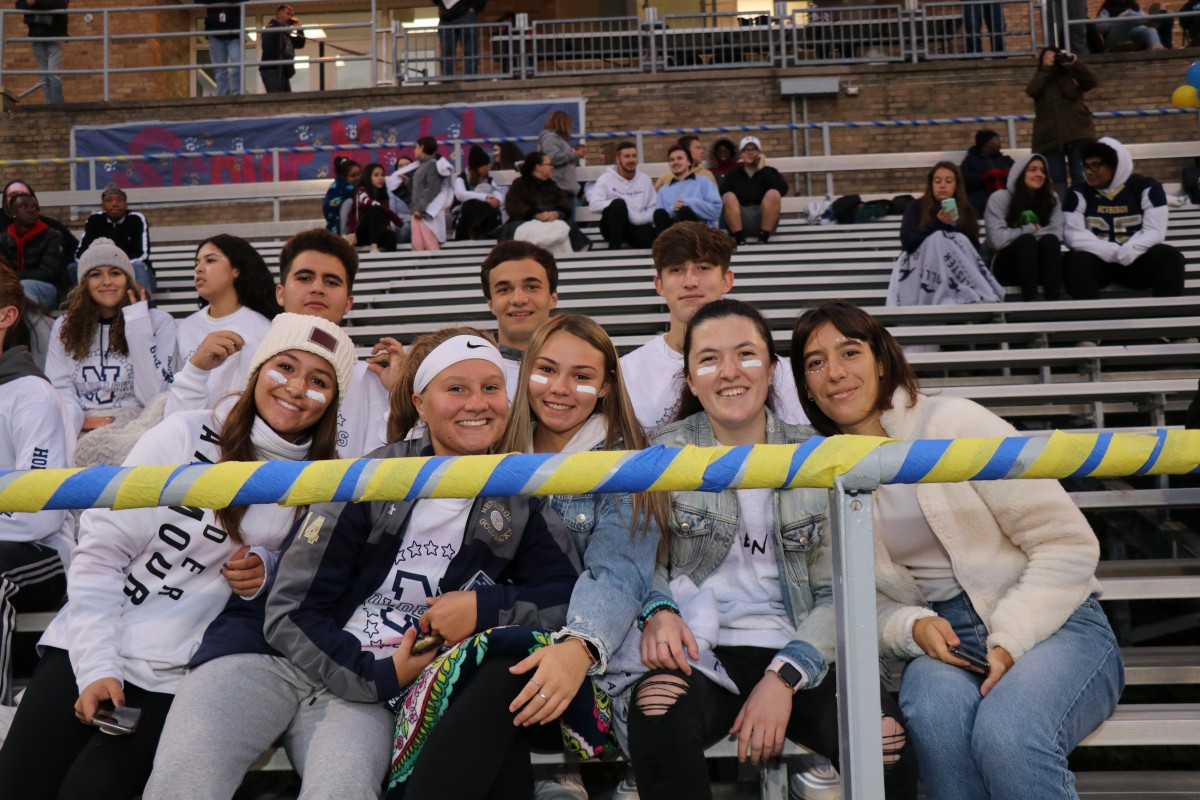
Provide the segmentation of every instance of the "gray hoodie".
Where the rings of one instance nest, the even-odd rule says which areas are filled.
[[[1062,241],[1064,237],[1064,220],[1061,203],[1056,196],[1050,220],[1047,225],[1040,227],[1030,223],[1015,227],[1008,227],[1007,217],[1012,196],[1029,162],[1036,158],[1046,165],[1044,157],[1038,154],[1031,154],[1017,159],[1010,171],[1005,189],[996,191],[989,197],[985,213],[986,246],[989,252],[996,253],[1013,243],[1019,237],[1026,234],[1032,234],[1037,238],[1052,234]]]

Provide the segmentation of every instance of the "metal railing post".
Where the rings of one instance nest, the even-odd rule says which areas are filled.
[[[645,161],[644,138],[644,132],[639,130],[635,135],[635,141],[637,148],[639,163],[644,162]]]
[[[652,7],[645,7],[645,20],[646,30],[649,38],[650,52],[650,70],[651,74],[656,74],[658,70],[658,44],[657,33],[658,13],[656,8]]]
[[[379,32],[377,26],[378,22],[377,15],[377,0],[371,0],[370,8],[371,18],[371,27],[370,70],[372,77],[370,89],[379,85],[379,67],[378,50]]]
[[[840,749],[843,795],[850,800],[871,800],[884,797],[882,740],[878,726],[869,722],[881,718],[878,666],[878,629],[876,611],[872,514],[873,496],[867,491],[849,492],[840,476],[830,492],[829,508],[831,517],[834,576],[833,592],[837,631],[837,650],[840,660],[836,670]]]
[[[527,34],[529,30],[529,18],[528,13],[523,12],[516,15],[515,25],[518,40],[516,77],[520,79],[525,79],[527,72],[527,61],[526,50]]]
[[[0,88],[4,85],[4,61],[6,38],[2,35],[6,21],[5,17],[6,11],[0,9]]]
[[[1006,145],[1010,148],[1014,148],[1017,146],[1016,139],[1016,118],[1012,115],[1007,115],[1006,120],[1008,140]]]
[[[276,147],[271,149],[273,182],[278,182],[281,180],[280,175],[280,151]]]
[[[103,34],[102,57],[102,76],[103,86],[102,97],[105,102],[109,102],[110,82],[109,74],[110,58],[110,32],[109,11],[107,8],[102,11],[102,26]]]
[[[774,14],[770,24],[777,25],[779,32],[779,50],[780,54],[779,63],[779,67],[786,67],[788,59],[787,37],[788,29],[784,21],[790,17],[787,8],[787,2],[781,1],[777,1],[774,5]]]
[[[919,41],[917,31],[917,15],[923,13],[918,6],[916,0],[908,0],[908,10],[910,22],[910,32],[912,49],[911,52],[911,63],[918,63],[919,59]],[[922,20],[922,29],[924,29],[924,24]]]
[[[823,155],[828,156],[832,156],[831,147],[831,129],[827,123],[821,123],[822,138],[823,146]],[[826,172],[826,196],[832,198],[834,194],[833,172]]]

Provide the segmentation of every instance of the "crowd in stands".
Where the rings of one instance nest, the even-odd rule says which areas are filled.
[[[708,798],[704,748],[731,734],[741,759],[760,764],[792,740],[839,764],[831,553],[826,492],[805,489],[331,502],[298,509],[246,505],[0,514],[0,707],[13,705],[10,644],[17,610],[60,610],[39,643],[39,661],[0,750],[0,786],[15,797],[230,798],[261,753],[281,740],[311,797],[586,797],[577,768],[534,773],[531,749],[562,750],[592,758],[617,747],[631,762],[618,797]],[[864,310],[830,301],[797,317],[786,359],[758,310],[732,298],[734,249],[775,233],[789,186],[754,135],[705,143],[687,135],[667,149],[668,172],[654,180],[640,170],[636,145],[616,142],[604,175],[582,186],[569,116],[556,111],[531,152],[472,146],[458,175],[432,136],[393,166],[337,158],[323,209],[326,227],[293,235],[273,271],[250,242],[222,233],[196,245],[194,279],[199,310],[179,323],[155,307],[149,224],[119,188],[105,188],[80,241],[41,210],[32,186],[16,180],[4,187],[0,262],[0,470],[88,465],[578,452],[693,445],[802,444],[815,435],[857,434],[906,439],[1012,435],[1010,425],[971,401],[924,396],[897,340]],[[1075,797],[1067,754],[1113,712],[1124,684],[1120,653],[1096,596],[1097,537],[1056,481],[883,487],[874,506],[881,653],[907,662],[899,694],[880,684],[886,798],[943,798]],[[1013,285],[1024,299],[1095,298],[1110,283],[1167,296],[1183,294],[1184,255],[1167,243],[1167,202],[1161,183],[1137,173],[1124,145],[1097,135],[1082,97],[1096,82],[1080,59],[1048,47],[1027,90],[1037,105],[1033,155],[1009,158],[996,131],[980,130],[962,165],[938,162],[904,213],[888,303],[999,302]],[[498,239],[480,266],[481,291],[497,330],[449,326],[403,345],[385,336],[363,362],[343,329],[362,250],[435,250],[449,240]],[[593,247],[576,216],[586,204],[609,248],[650,249],[654,288],[669,310],[666,332],[620,358],[607,331],[586,316],[555,312],[559,256]],[[520,173],[507,187],[493,180],[492,168]]]
[[[230,798],[259,754],[281,739],[310,796],[329,797],[587,797],[577,768],[534,773],[531,749],[563,750],[593,758],[617,746],[631,761],[621,797],[710,797],[704,747],[733,734],[741,758],[758,763],[779,753],[787,738],[839,763],[830,537],[825,491],[788,489],[379,501],[301,507],[90,509],[78,516],[62,512],[0,515],[0,642],[9,642],[16,608],[62,608],[39,642],[40,659],[0,749],[0,786],[18,797]],[[591,195],[635,218],[604,230],[653,236],[654,288],[669,308],[668,330],[620,359],[605,329],[584,315],[556,314],[558,271],[554,253],[518,235],[497,243],[479,267],[482,292],[497,333],[453,326],[419,337],[406,349],[387,338],[362,362],[341,326],[352,304],[359,254],[346,238],[323,228],[298,233],[283,245],[276,278],[251,243],[224,234],[196,246],[195,283],[200,309],[179,324],[152,306],[127,251],[100,235],[78,256],[78,279],[50,333],[44,373],[25,346],[35,312],[16,268],[0,266],[0,468],[37,469],[91,463],[160,463],[577,452],[667,446],[803,443],[820,431],[908,438],[1011,435],[1012,428],[974,402],[923,396],[896,340],[868,314],[847,302],[829,302],[798,317],[789,360],[777,355],[769,326],[753,306],[729,298],[737,239],[700,219],[655,230],[646,198],[654,187],[636,171],[636,150],[617,148],[617,163]],[[1056,481],[886,487],[876,506],[881,651],[908,662],[899,695],[880,684],[886,797],[915,798],[920,773],[926,797],[1075,796],[1066,755],[1112,713],[1124,683],[1119,651],[1096,597],[1097,539]],[[1001,225],[1039,242],[1000,202],[1052,214],[1046,159],[1021,160],[987,204]],[[979,229],[956,165],[938,165],[918,210],[934,216],[937,234]],[[383,205],[384,168],[368,165],[350,198],[351,170],[339,163],[336,201]],[[1152,190],[1130,178],[1115,141],[1083,148],[1089,177],[1109,163],[1137,198]],[[413,216],[429,189],[415,178],[424,168],[444,183],[435,143],[422,143],[411,182]],[[33,194],[17,193],[14,226],[21,238],[38,223]],[[522,177],[557,190],[551,157],[538,151]],[[758,141],[742,141],[742,181],[764,173]],[[714,186],[678,144],[683,182]],[[460,181],[478,190],[486,175],[481,149]],[[0,666],[0,701],[12,703],[7,645]],[[118,211],[106,192],[101,232]],[[957,198],[959,215],[951,220],[941,200]]]

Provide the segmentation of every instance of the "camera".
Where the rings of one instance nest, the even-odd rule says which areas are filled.
[[[1070,64],[1074,59],[1074,55],[1066,51],[1059,51],[1055,53],[1054,62],[1055,66],[1064,66]]]

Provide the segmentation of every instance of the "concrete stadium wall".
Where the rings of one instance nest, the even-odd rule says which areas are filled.
[[[727,70],[650,75],[616,75],[391,88],[291,95],[282,101],[276,97],[133,99],[119,102],[71,104],[59,108],[21,103],[0,121],[0,159],[60,157],[69,154],[70,126],[235,117],[304,112],[325,113],[372,107],[581,96],[587,99],[586,122],[591,131],[790,122],[792,111],[789,99],[781,96],[778,82],[784,77],[839,76],[842,86],[858,86],[859,95],[813,98],[807,103],[810,122],[884,120],[995,114],[1032,114],[1033,104],[1023,91],[1035,68],[1031,57],[930,63]],[[1101,84],[1087,96],[1092,111],[1167,107],[1172,89],[1184,82],[1189,51],[1093,56],[1089,60]],[[934,127],[835,129],[832,140],[834,154],[939,150],[967,148],[979,124]],[[1099,133],[1137,142],[1185,141],[1197,138],[1197,117],[1183,116],[1098,120]],[[835,179],[836,193],[867,192],[920,193],[922,179],[919,170],[843,174]],[[70,188],[68,166],[42,165],[3,168],[4,178],[23,177],[42,190]],[[157,224],[206,223],[232,219],[229,203],[183,210],[154,209]],[[1165,181],[1177,181],[1190,158],[1140,164],[1138,169]],[[768,155],[793,155],[792,133],[781,131],[761,134]],[[271,218],[265,204],[237,204],[236,221],[248,222]],[[646,160],[661,161],[673,136],[646,137]],[[308,202],[284,205],[285,219],[317,218],[319,211]],[[1005,146],[1029,147],[1031,123],[1019,123],[1016,141]],[[818,131],[811,135],[811,154],[821,154],[821,137]],[[599,164],[600,144],[589,143],[590,162]],[[814,191],[823,192],[823,176],[814,176]],[[806,154],[801,135],[796,155]],[[1002,123],[986,125],[1005,133]]]

